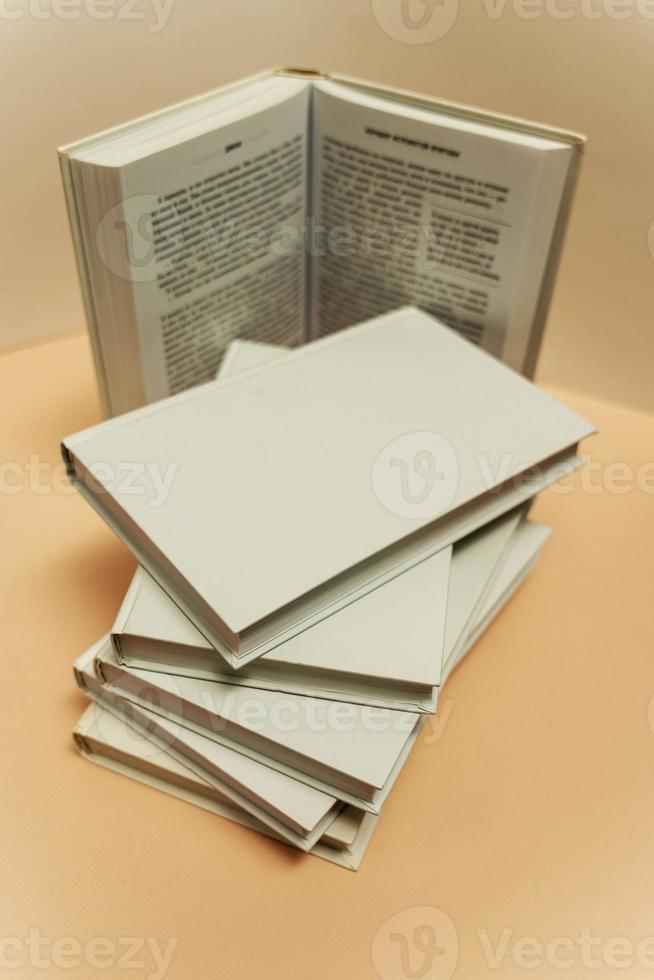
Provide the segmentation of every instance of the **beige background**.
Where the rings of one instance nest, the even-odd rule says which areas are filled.
[[[50,335],[83,330],[83,317],[55,155],[55,146],[277,63],[320,66],[586,132],[590,141],[540,365],[539,378],[641,407],[654,408],[651,362],[654,357],[654,262],[647,243],[654,212],[652,99],[654,95],[654,0],[469,0],[432,2],[434,21],[421,0],[410,0],[412,17],[427,16],[426,29],[405,32],[411,40],[429,40],[435,28],[452,28],[431,43],[403,43],[395,29],[401,0],[269,0],[251,4],[234,0],[173,0],[167,21],[150,0],[139,0],[131,11],[124,0],[114,0],[114,14],[103,21],[91,15],[93,0],[5,0],[0,6],[0,61],[5,99],[0,177],[0,266],[3,282],[0,346],[22,345]]]

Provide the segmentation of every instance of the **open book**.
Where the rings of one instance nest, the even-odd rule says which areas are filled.
[[[107,414],[121,413],[213,378],[230,341],[236,337],[294,346],[408,303],[427,310],[522,373],[533,373],[583,141],[577,135],[339,77],[288,69],[256,76],[60,149],[60,158],[100,386]]]

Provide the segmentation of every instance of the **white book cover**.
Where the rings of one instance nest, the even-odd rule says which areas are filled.
[[[230,746],[356,806],[379,813],[420,729],[420,716],[414,712],[397,711],[254,689],[207,680],[119,666],[106,645],[99,653],[96,664],[108,690]],[[466,590],[467,613],[460,614],[464,633],[450,649],[443,670],[442,683],[516,589],[536,559],[550,529],[522,519],[507,543],[499,534],[481,551],[485,561],[494,553],[494,565],[488,588],[485,580]]]
[[[523,510],[508,514],[461,540],[455,545],[456,557],[452,562],[445,631],[443,657],[444,662],[450,659],[465,643],[485,598],[501,571],[503,564],[514,547],[519,547],[520,530],[529,523]]]
[[[433,709],[434,689],[440,682],[448,598],[448,585],[452,548],[447,547],[293,637],[238,672],[229,671],[210,644],[144,569],[138,568],[112,630],[112,641],[119,661],[125,665],[221,681],[225,683],[383,706],[425,710]]]
[[[119,661],[128,665],[295,693],[409,710],[435,710],[434,689],[440,680],[451,552],[452,548],[446,548],[279,646],[236,673],[227,667],[221,657],[148,573],[138,568],[110,634]],[[230,345],[217,376],[224,379],[286,354],[285,348],[238,340]]]
[[[576,443],[593,431],[589,423],[427,315],[412,308],[404,308],[306,346],[226,381],[214,382],[102,424],[64,440],[63,451],[73,481],[201,631],[234,668],[242,666],[428,554],[437,551],[526,500],[577,465]],[[402,490],[407,465],[425,461],[439,464],[427,497]]]
[[[421,729],[425,715],[264,690],[257,690],[213,681],[129,668],[118,664],[107,644],[96,655],[96,671],[108,693],[129,701],[163,718],[174,726],[180,725],[303,782],[324,793],[372,812],[380,811]]]
[[[466,627],[465,634],[458,643],[452,645],[446,655],[443,674],[443,684],[447,680],[456,666],[469,651],[519,587],[538,560],[543,546],[552,532],[547,526],[531,521],[522,521],[518,527],[496,573],[493,577],[488,588],[484,589],[480,603],[476,603],[475,612]]]
[[[124,666],[249,687],[409,711],[434,712],[443,674],[443,665],[468,647],[469,637],[487,597],[499,579],[504,589],[513,578],[512,568],[524,555],[524,541],[550,531],[512,512],[454,546],[445,612],[438,601],[435,605],[443,617],[438,635],[445,634],[446,641],[432,662],[438,673],[429,676],[436,686],[422,691],[406,681],[412,676],[411,661],[417,648],[406,642],[407,635],[419,633],[415,622],[412,630],[402,626],[400,612],[403,608],[399,586],[409,587],[413,582],[412,569],[272,651],[250,666],[238,672],[225,672],[213,649],[145,571],[138,568],[113,628],[114,653]],[[287,668],[294,663],[286,655],[286,648],[315,650],[311,640],[313,632],[333,636],[334,643],[347,649],[355,662],[374,662],[381,644],[398,667],[383,676],[384,685],[367,676],[356,688],[348,675],[339,677],[334,671],[330,648],[306,671],[304,657],[298,657],[296,672]],[[384,635],[377,627],[389,621],[383,614],[378,621],[362,622],[355,646],[345,626],[351,627],[351,617],[343,615],[356,606],[367,609],[366,599],[390,597],[398,592],[400,601],[395,604],[380,602],[383,611],[394,610],[399,616]],[[396,682],[400,665],[403,669],[403,683]]]
[[[304,850],[311,849],[340,808],[339,802],[330,796],[191,730],[186,729],[177,722],[159,716],[142,705],[132,704],[100,685],[94,671],[94,661],[108,646],[106,636],[77,659],[73,667],[78,685],[92,699],[102,704],[106,710],[149,738],[160,749],[192,768],[233,804],[265,824],[290,843]]]
[[[95,653],[101,648],[99,644],[76,661],[75,672],[79,683],[88,695],[99,699],[86,710],[75,729],[74,736],[81,753],[93,762],[267,836],[293,845],[291,838],[277,834],[269,822],[263,823],[221,791],[205,770],[189,768],[187,759],[181,754],[170,755],[172,744],[152,741],[152,729],[136,728],[134,717],[113,713],[102,702],[103,688],[89,667]],[[493,618],[533,564],[550,531],[545,527],[524,521],[512,539],[512,547],[472,627],[464,654]],[[378,816],[347,806],[328,822],[318,842],[308,852],[353,871],[359,867],[371,838]],[[446,669],[448,674],[457,665],[451,660]]]
[[[84,712],[74,730],[73,736],[82,756],[114,772],[128,777],[176,798],[195,805],[249,829],[287,844],[291,842],[276,834],[274,830],[235,804],[210,783],[159,747],[146,736],[129,725],[125,719],[113,714],[97,702],[92,702]],[[346,807],[332,819],[319,840],[307,853],[350,870],[357,870],[362,861],[378,819],[376,815]]]

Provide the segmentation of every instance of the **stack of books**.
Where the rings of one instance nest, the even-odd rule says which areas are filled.
[[[353,870],[359,866],[379,817],[446,679],[535,564],[550,530],[526,517],[535,494],[578,467],[577,444],[593,427],[507,367],[416,308],[405,307],[291,351],[235,340],[222,364],[217,380],[123,415],[63,440],[63,455],[74,484],[140,561],[111,632],[75,662],[76,681],[92,701],[73,733],[84,757],[297,848]]]

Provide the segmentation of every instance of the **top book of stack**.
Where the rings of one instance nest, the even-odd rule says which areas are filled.
[[[416,563],[522,503],[578,465],[576,444],[593,431],[591,425],[505,366],[420,311],[407,307],[302,347],[233,379],[210,383],[101,424],[64,440],[62,451],[74,483],[232,668],[237,669]]]

